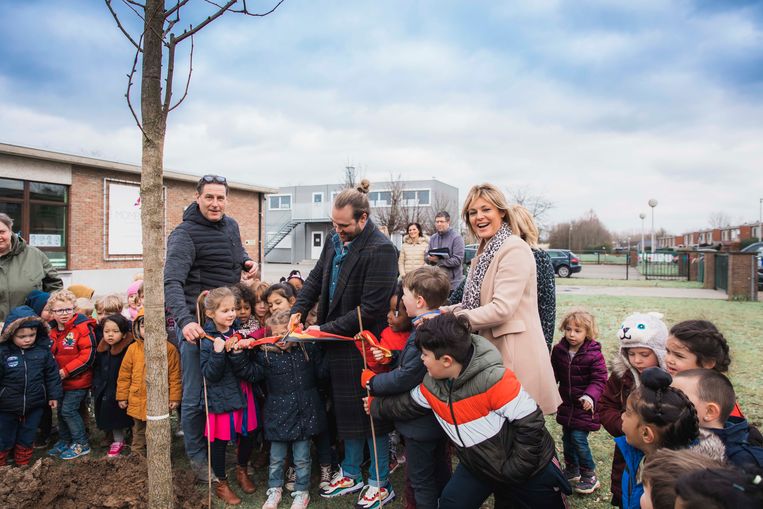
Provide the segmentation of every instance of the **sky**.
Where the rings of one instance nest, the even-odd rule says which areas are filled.
[[[565,222],[593,210],[610,230],[640,232],[642,211],[650,222],[649,199],[656,198],[655,225],[676,234],[707,226],[712,213],[723,212],[734,222],[757,222],[763,190],[763,0],[669,0],[397,1],[286,0],[274,14],[260,19],[227,13],[196,35],[192,78],[187,100],[169,115],[164,167],[194,174],[219,173],[232,180],[275,187],[341,181],[344,165],[355,165],[373,184],[398,175],[405,179],[436,178],[459,188],[462,200],[472,185],[488,181],[505,190],[520,189],[553,202],[547,223]],[[139,164],[141,136],[123,98],[134,52],[102,1],[90,0],[0,2],[0,142]],[[201,0],[191,0],[177,27],[199,23],[215,8]],[[113,0],[124,24],[138,38],[141,22],[122,0]],[[180,95],[188,69],[188,45],[179,50],[174,90]],[[247,2],[263,12],[274,5],[275,0]]]

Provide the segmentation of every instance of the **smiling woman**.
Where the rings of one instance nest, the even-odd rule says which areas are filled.
[[[448,308],[457,315],[466,317],[472,328],[495,345],[501,354],[505,366],[513,371],[528,393],[534,398],[545,414],[555,413],[561,401],[557,389],[538,313],[536,269],[535,260],[529,245],[517,235],[512,234],[512,214],[503,193],[491,184],[482,184],[471,189],[466,198],[462,215],[473,235],[479,239],[479,247],[466,283],[462,303]]]

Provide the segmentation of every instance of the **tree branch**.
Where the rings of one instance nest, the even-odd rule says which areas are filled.
[[[171,97],[172,93],[172,88],[174,77],[174,65],[176,45],[176,40],[174,34],[170,34],[170,40],[168,44],[168,51],[167,74],[166,80],[165,95],[162,107],[163,113],[166,115],[170,110]]]
[[[168,113],[178,107],[185,99],[187,97],[193,69],[193,62],[194,42],[193,35],[191,38],[191,46],[189,60],[189,69],[186,83],[184,92],[182,96],[175,105],[170,107],[167,111]]]
[[[236,0],[228,0],[228,2],[217,11],[207,18],[197,26],[186,31],[175,39],[175,44],[176,44],[189,37],[193,35],[226,12],[227,9],[238,1]]]
[[[172,14],[176,12],[178,13],[176,16],[176,21],[179,21],[179,11],[181,7],[185,6],[188,2],[190,0],[179,0],[174,7],[171,8],[165,12],[165,19],[169,18]]]
[[[144,16],[141,15],[138,11],[133,5],[139,5],[143,8],[145,13],[145,6],[139,4],[135,4],[135,2],[130,2],[127,0],[122,0],[122,2],[136,14],[140,19],[145,21]]]
[[[143,51],[140,46],[132,37],[127,31],[121,23],[116,12],[114,10],[111,4],[111,0],[105,0],[108,9],[115,20],[117,25],[120,30],[134,47],[139,51]]]
[[[249,12],[247,5],[247,1],[243,0],[243,9],[239,10],[235,10],[231,9],[230,12],[239,13],[254,17],[263,17],[268,15],[276,11],[285,0],[279,0],[277,4],[271,9],[265,12],[261,13],[255,13]]]
[[[138,44],[131,71],[127,76],[128,80],[127,90],[125,95],[129,109],[144,137],[148,140],[148,136],[143,128],[141,123],[133,106],[131,100],[130,94],[133,83],[133,79],[137,69],[138,57],[141,51],[140,46]],[[142,36],[141,41],[142,43]]]

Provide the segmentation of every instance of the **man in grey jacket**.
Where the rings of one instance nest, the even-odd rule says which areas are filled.
[[[451,291],[455,290],[460,284],[463,278],[463,274],[462,265],[464,257],[465,247],[463,238],[454,230],[450,228],[450,216],[448,212],[444,211],[439,211],[435,218],[435,225],[436,233],[431,236],[426,259],[427,263],[438,266],[444,269],[450,277],[451,283]]]

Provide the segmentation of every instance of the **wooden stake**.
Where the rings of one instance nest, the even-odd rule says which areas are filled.
[[[378,459],[375,428],[373,418],[370,414],[370,405],[369,407],[369,417],[372,435],[372,440],[374,459],[375,459],[374,463],[377,482],[380,482]],[[365,339],[362,339],[362,346],[361,350],[363,359],[364,369],[368,369],[366,356]],[[360,305],[356,307],[360,331],[360,332],[364,332]],[[381,488],[377,492],[377,501],[380,508],[382,506],[381,499]],[[371,399],[370,391],[366,385],[367,401]]]

